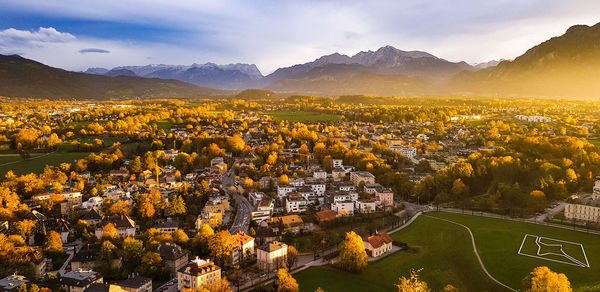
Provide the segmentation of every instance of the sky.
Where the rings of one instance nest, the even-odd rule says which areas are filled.
[[[349,55],[390,45],[402,50],[416,50],[425,51],[450,61],[476,63],[502,59],[513,59],[532,47],[552,37],[563,34],[568,27],[577,24],[591,25],[600,22],[600,2],[593,0],[473,0],[353,1],[349,0],[321,1],[280,0],[276,1],[190,0],[108,0],[98,1],[76,0],[0,0],[0,54],[18,54],[55,67],[79,71],[92,67],[109,68],[126,65],[214,63],[222,64],[237,63],[256,64],[263,74],[268,74],[278,68],[311,61],[321,56],[337,52]]]

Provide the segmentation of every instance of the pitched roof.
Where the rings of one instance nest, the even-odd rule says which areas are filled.
[[[362,240],[369,242],[373,248],[378,248],[385,244],[392,243],[392,239],[387,233],[383,232],[382,232],[377,234],[370,236]]]
[[[102,216],[101,216],[96,208],[92,208],[90,211],[83,215],[81,219],[84,220],[101,220],[102,218]]]
[[[288,246],[284,243],[276,241],[275,241],[263,245],[257,248],[259,249],[269,253],[286,247]]]
[[[331,210],[326,210],[318,212],[317,211],[316,215],[319,221],[327,221],[335,219],[337,217],[337,213],[335,211]]]
[[[99,224],[98,228],[99,228],[103,227],[109,223],[111,223],[117,228],[133,228],[135,227],[135,223],[132,219],[127,216],[121,215],[114,215],[112,216],[105,216],[102,218],[102,222]]]
[[[232,236],[234,237],[233,238],[234,246],[242,246],[254,240],[254,238],[248,235],[241,231],[237,231],[239,232]]]
[[[185,251],[179,246],[180,245],[167,243],[168,244],[165,244],[159,245],[157,249],[162,259],[167,260],[175,260],[185,256]]]
[[[196,259],[186,265],[178,270],[178,272],[188,274],[193,276],[197,276],[201,275],[218,270],[220,270],[220,267],[216,265],[212,262],[198,259]]]
[[[152,279],[140,276],[134,276],[122,281],[117,284],[122,287],[133,288],[139,288],[147,284],[152,282]]]

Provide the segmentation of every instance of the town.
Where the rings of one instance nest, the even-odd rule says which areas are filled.
[[[0,131],[3,155],[0,218],[0,261],[3,265],[0,284],[1,291],[134,291],[235,290],[271,291],[274,285],[282,291],[294,291],[298,285],[290,273],[328,265],[347,271],[359,271],[389,255],[410,252],[411,245],[392,235],[423,213],[438,210],[457,213],[478,213],[482,216],[507,216],[537,223],[561,225],[600,233],[600,181],[593,176],[600,171],[597,141],[600,128],[597,106],[583,102],[548,107],[552,100],[519,106],[522,101],[468,100],[473,106],[464,106],[462,98],[446,102],[434,99],[416,106],[416,99],[407,98],[396,105],[362,105],[352,97],[333,99],[310,96],[295,96],[277,100],[164,100],[85,102],[77,103],[3,99]]]

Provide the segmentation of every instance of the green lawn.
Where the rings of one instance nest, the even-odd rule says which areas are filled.
[[[151,124],[149,125],[156,124],[157,127],[160,131],[161,129],[167,131],[171,128],[172,124],[173,125],[170,121],[166,120],[159,120],[161,121],[152,122],[148,123]]]
[[[479,253],[489,272],[498,280],[514,288],[520,288],[522,279],[535,267],[544,265],[557,272],[565,273],[576,291],[598,291],[599,286],[592,288],[585,288],[600,284],[600,236],[586,234],[574,231],[520,222],[466,215],[439,212],[420,217],[408,227],[392,235],[394,239],[408,243],[416,252],[398,252],[374,263],[370,264],[366,272],[357,275],[351,274],[329,267],[310,268],[295,275],[302,291],[313,291],[319,286],[328,291],[394,291],[393,284],[398,282],[398,277],[407,276],[411,268],[423,268],[422,277],[437,292],[447,284],[451,284],[463,291],[506,291],[486,277],[479,266],[471,246],[470,237],[465,228],[436,218],[447,219],[468,226],[473,232]],[[533,258],[517,254],[525,234],[536,235],[583,244],[591,268],[582,267]]]
[[[474,234],[479,252],[489,272],[502,282],[513,287],[519,287],[522,279],[534,268],[538,266],[548,266],[552,271],[565,273],[575,289],[600,284],[600,236],[569,230],[527,223],[466,215],[446,213],[433,213],[434,216],[448,219],[469,226]],[[580,267],[516,254],[526,234],[540,236],[583,244],[591,268]],[[570,251],[570,255],[580,258],[579,253]],[[565,252],[573,247],[565,245]]]
[[[6,154],[0,155],[0,179],[3,178],[6,173],[11,170],[18,175],[26,174],[32,172],[37,173],[41,173],[46,165],[52,165],[57,166],[61,163],[66,162],[70,163],[77,159],[80,159],[89,155],[87,152],[72,152],[68,153],[62,152],[55,152],[42,157],[43,154],[32,154],[31,158],[27,160],[23,160],[18,154]],[[3,165],[6,163],[11,163],[9,164]]]
[[[450,223],[440,221],[434,218],[420,217],[408,227],[392,235],[394,239],[408,243],[414,249],[410,251],[400,251],[369,265],[366,271],[361,274],[351,274],[329,267],[311,268],[293,275],[299,282],[301,291],[314,291],[318,286],[327,291],[397,291],[394,284],[399,282],[400,277],[409,275],[411,269],[422,269],[421,278],[427,282],[434,291],[440,291],[446,284],[451,284],[463,291],[505,291],[486,277],[485,277],[472,250],[470,241],[466,230]]]
[[[269,116],[270,116],[277,121],[286,120],[290,122],[312,122],[333,121],[337,121],[341,119],[341,115],[337,115],[319,112],[305,111],[269,111],[262,113]]]

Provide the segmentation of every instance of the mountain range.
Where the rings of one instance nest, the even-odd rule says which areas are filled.
[[[114,77],[73,72],[51,67],[38,62],[15,55],[0,55],[0,96],[15,97],[25,97],[55,99],[95,99],[118,98],[138,98],[201,97],[209,95],[222,94],[223,91],[202,87],[175,80],[122,76]]]
[[[121,66],[113,68],[110,70],[103,68],[90,68],[83,73],[113,76],[125,76],[166,79],[173,79],[201,86],[224,89],[243,89],[254,86],[255,81],[259,80],[264,77],[254,64],[237,64],[219,65],[212,63],[207,63],[203,64],[181,65],[167,65],[163,64],[140,66]]]
[[[340,95],[357,94],[418,96],[425,95],[516,96],[568,96],[600,97],[600,23],[593,26],[580,25],[572,26],[563,35],[552,38],[532,48],[513,60],[494,61],[473,65],[462,62],[450,62],[423,51],[403,51],[387,45],[375,51],[364,51],[351,56],[335,53],[318,58],[314,61],[278,69],[264,77],[255,65],[243,64],[218,65],[214,64],[123,66],[110,69],[90,68],[84,73],[71,72],[51,67],[17,56],[0,56],[0,95],[9,96],[70,98],[143,97],[175,97],[226,94],[222,89],[238,90],[250,88],[270,90],[290,94]]]

